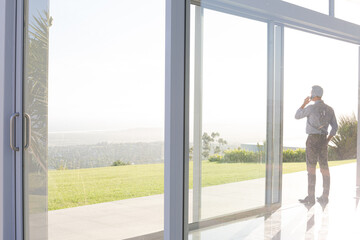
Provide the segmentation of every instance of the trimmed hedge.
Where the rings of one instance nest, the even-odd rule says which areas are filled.
[[[255,152],[248,151],[240,149],[235,149],[237,150],[228,150],[224,151],[224,157],[222,158],[222,162],[231,163],[237,163],[241,162],[246,163],[257,162],[259,154]]]
[[[222,156],[217,154],[213,155],[212,155],[207,159],[211,162],[224,163],[260,163],[264,162],[264,159],[265,155],[263,151],[259,152],[254,152],[241,149],[235,149],[233,150],[228,150],[224,151],[224,155]],[[283,162],[305,162],[306,158],[305,149],[297,149],[295,150],[284,150],[283,153]]]
[[[256,163],[261,162],[263,155],[261,152],[256,152],[248,151],[240,149],[235,149],[233,150],[228,150],[224,151],[224,155],[223,156],[216,154],[209,157],[208,159],[210,162],[227,163]]]
[[[305,162],[306,160],[306,156],[305,149],[300,149],[292,150],[288,149],[283,151],[283,162]]]

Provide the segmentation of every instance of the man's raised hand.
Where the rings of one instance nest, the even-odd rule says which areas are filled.
[[[308,104],[312,101],[311,100],[310,97],[306,97],[304,100],[304,102],[302,106],[300,107],[303,108]]]

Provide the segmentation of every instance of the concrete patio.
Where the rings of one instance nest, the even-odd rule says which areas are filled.
[[[144,197],[84,206],[80,207],[51,211],[48,212],[49,226],[49,240],[115,240],[135,237],[163,230],[163,195],[153,195],[155,196]],[[226,184],[202,188],[202,218],[206,219],[241,211],[263,206],[265,197],[264,193],[265,185],[265,179],[258,179],[246,181]],[[332,186],[330,197],[331,201],[329,205],[336,201],[343,201],[354,200],[355,192],[355,178],[356,164],[347,164],[331,168]],[[297,173],[287,174],[283,175],[283,205],[282,209],[295,209],[304,207],[298,203],[297,199],[306,196],[307,182],[306,172],[299,172]],[[321,195],[322,178],[318,171],[317,191],[317,195]],[[190,222],[192,222],[192,190],[189,193],[189,214]],[[205,237],[206,231],[204,230],[199,233],[194,232],[191,238],[194,238],[203,236],[203,239],[217,239]],[[257,229],[261,226],[265,226],[264,220],[258,220]],[[292,219],[291,222],[296,225],[297,220]],[[250,238],[248,239],[265,239],[264,238]],[[340,191],[344,193],[339,196]]]

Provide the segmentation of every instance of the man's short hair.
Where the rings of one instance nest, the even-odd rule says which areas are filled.
[[[323,88],[317,85],[313,85],[315,86],[312,86],[311,97],[320,97],[320,99],[323,95]]]

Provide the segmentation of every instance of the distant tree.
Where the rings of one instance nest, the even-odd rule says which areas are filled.
[[[257,143],[257,147],[258,157],[259,163],[264,163],[265,161],[265,157],[266,153],[265,155],[266,147],[266,141],[263,141],[262,146],[258,141]]]
[[[227,145],[227,141],[222,138],[218,138],[217,140],[213,139],[217,142],[217,144],[214,149],[214,153],[217,154],[221,153],[222,152],[224,147]]]
[[[193,159],[193,146],[189,148],[189,160],[192,161]]]
[[[214,139],[220,136],[221,135],[217,132],[212,132],[211,135],[212,139]]]
[[[202,137],[202,155],[204,159],[208,159],[210,153],[219,154],[221,153],[227,144],[227,141],[222,138],[220,138],[220,134],[217,132],[212,132],[209,136],[209,134],[205,132]]]
[[[211,144],[214,140],[212,136],[207,134],[206,132],[205,132],[202,137],[202,155],[206,160],[209,157],[211,149]]]
[[[338,122],[339,127],[336,136],[333,137],[331,141],[334,146],[329,146],[329,158],[332,160],[340,160],[351,159],[356,158],[357,154],[357,120],[354,114],[350,116],[341,116]]]

